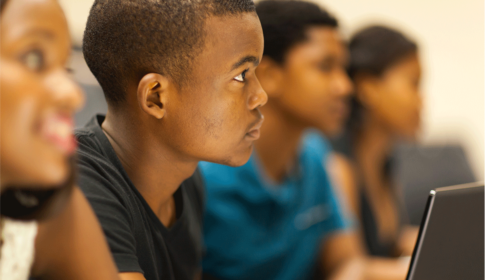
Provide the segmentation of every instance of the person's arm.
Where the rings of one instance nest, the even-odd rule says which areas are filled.
[[[340,189],[335,193],[339,193],[343,196],[342,200],[346,201],[352,214],[356,217],[360,216],[359,208],[360,208],[355,175],[355,169],[347,158],[337,153],[333,153],[329,158],[328,167],[329,173],[334,187]],[[413,252],[417,239],[419,228],[414,226],[406,225],[401,229],[394,252],[396,256],[411,256]]]
[[[348,225],[339,228],[332,234],[325,238],[324,242],[321,247],[320,253],[321,267],[325,273],[326,279],[337,280],[355,279],[356,280],[364,280],[364,274],[365,252],[361,249],[361,245],[358,241],[358,235],[353,228],[349,228]],[[340,218],[336,216],[332,218],[338,221],[341,219],[352,220],[357,209],[357,199],[351,194],[349,189],[343,189],[354,185],[354,178],[351,173],[352,171],[350,164],[346,168],[342,168],[345,158],[335,153],[331,153],[328,157],[325,166],[330,180],[333,187],[333,192],[328,195],[333,194],[336,208],[335,212],[340,214]],[[343,213],[347,213],[347,217],[343,217]]]
[[[401,280],[405,279],[409,266],[409,262],[400,260],[383,258],[367,257],[359,240],[358,234],[351,231],[342,231],[334,234],[327,239],[322,247],[321,256],[323,267],[327,272],[328,279],[335,280],[345,280],[349,279],[358,280]]]
[[[396,248],[398,255],[403,256],[411,256],[413,252],[417,239],[419,231],[419,228],[414,226],[409,226],[409,225],[402,228],[400,234],[397,244],[397,248]]]
[[[146,280],[143,274],[136,272],[124,272],[119,274],[121,280]]]
[[[325,270],[331,272],[334,279],[355,279],[353,278],[345,278],[346,274],[358,273],[359,269],[362,276],[360,279],[371,280],[394,280],[405,279],[410,261],[404,261],[399,259],[379,258],[368,256],[364,244],[362,231],[355,227],[354,229],[335,234],[326,241],[322,251],[322,259]],[[334,186],[340,189],[335,192],[343,196],[341,200],[346,202],[351,213],[355,217],[359,217],[359,208],[356,182],[354,169],[349,161],[344,156],[337,154],[333,154],[330,158],[328,163],[330,176]]]
[[[357,239],[354,232],[348,231],[338,231],[325,239],[320,252],[320,258],[322,263],[321,267],[322,267],[326,277],[330,280],[344,280],[348,279],[359,280],[364,280],[364,266],[365,260],[363,252],[360,249],[360,244],[355,240]]]
[[[341,195],[340,200],[345,202],[344,205],[346,205],[354,217],[359,217],[360,212],[359,209],[359,199],[357,191],[356,173],[354,167],[348,159],[344,156],[338,153],[333,152],[328,158],[326,166],[331,181],[337,195]]]
[[[117,270],[100,226],[91,208],[82,193],[78,188],[74,188],[70,200],[63,211],[57,216],[44,222],[39,223],[39,228],[35,248],[35,256],[32,274],[41,279],[47,279],[52,280],[59,279],[82,280],[99,280],[119,279]]]

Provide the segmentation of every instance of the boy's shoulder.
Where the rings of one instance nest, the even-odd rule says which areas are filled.
[[[85,158],[91,156],[97,156],[98,160],[102,160],[103,148],[103,144],[101,140],[97,134],[102,133],[101,128],[99,124],[99,118],[104,119],[104,116],[97,115],[99,116],[93,116],[91,119],[84,127],[78,128],[74,131],[74,134],[78,145],[77,154],[78,159],[81,158]]]
[[[134,196],[129,184],[120,168],[113,157],[116,157],[110,145],[109,141],[104,134],[99,123],[102,123],[104,116],[97,115],[93,117],[84,127],[76,129],[74,133],[78,144],[76,159],[77,165],[77,183],[92,205],[94,198],[103,197],[104,203],[100,203],[99,207],[103,209],[105,202],[109,201],[116,204],[120,203],[124,205]]]

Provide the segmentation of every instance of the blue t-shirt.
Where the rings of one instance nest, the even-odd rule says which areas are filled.
[[[303,139],[300,148],[298,165],[282,183],[273,182],[265,173],[255,152],[246,165],[236,168],[205,162],[199,163],[206,186],[206,209],[204,217],[204,235],[206,251],[203,261],[203,268],[206,273],[221,279],[279,279],[309,279],[313,274],[317,262],[320,245],[323,239],[331,233],[346,228],[346,222],[340,209],[338,201],[331,186],[324,166],[329,150],[325,140],[316,132],[307,134]]]

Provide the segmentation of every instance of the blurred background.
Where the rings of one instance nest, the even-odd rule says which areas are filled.
[[[342,30],[346,36],[365,26],[375,23],[381,23],[403,31],[418,42],[424,71],[422,89],[424,97],[422,143],[462,143],[471,162],[473,170],[479,180],[484,178],[484,68],[484,0],[468,0],[464,1],[450,0],[439,1],[435,0],[395,0],[391,1],[381,0],[346,0],[332,1],[313,1],[326,7],[335,14],[342,24]]]
[[[424,103],[420,146],[402,147],[395,152],[400,160],[397,176],[405,191],[408,209],[417,209],[414,214],[410,212],[412,223],[419,223],[427,192],[432,188],[484,179],[484,173],[484,0],[395,0],[391,1],[387,0],[314,0],[336,16],[339,20],[343,35],[347,38],[356,31],[371,24],[383,24],[402,31],[417,42],[424,72],[422,88]],[[106,107],[102,91],[87,67],[82,56],[81,48],[82,36],[87,17],[93,0],[59,0],[67,15],[74,44],[72,62],[75,78],[85,90],[87,101],[85,109],[76,116],[77,125],[83,125],[95,112],[105,112]]]

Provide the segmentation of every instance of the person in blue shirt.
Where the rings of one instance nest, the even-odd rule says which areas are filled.
[[[299,146],[297,163],[282,180],[276,180],[266,173],[260,157],[254,152],[247,164],[239,168],[234,168],[205,162],[200,164],[207,186],[207,205],[204,222],[204,231],[207,250],[203,263],[205,273],[221,279],[307,279],[311,277],[320,251],[320,244],[323,238],[348,227],[329,182],[329,178],[324,170],[324,158],[328,153],[328,148],[317,133],[308,133]]]
[[[332,279],[400,279],[391,277],[380,278],[381,267],[375,265],[377,261],[367,259],[350,220],[340,202],[325,169],[331,153],[323,134],[330,136],[341,131],[348,114],[348,101],[353,87],[346,73],[347,51],[339,35],[337,20],[315,4],[298,1],[266,1],[258,2],[256,9],[262,24],[265,43],[263,58],[255,73],[268,96],[268,102],[261,111],[265,117],[264,126],[250,133],[261,134],[260,139],[255,142],[253,154],[246,165],[236,168],[205,162],[199,164],[206,186],[206,205],[204,220],[205,255],[203,259],[204,279],[314,279],[318,277]]]

